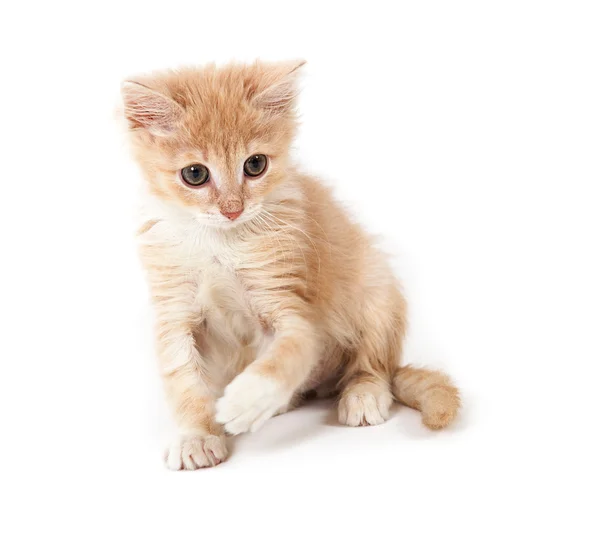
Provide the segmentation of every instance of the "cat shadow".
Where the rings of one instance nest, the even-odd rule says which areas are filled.
[[[442,430],[431,430],[423,424],[421,413],[417,410],[408,407],[398,403],[394,403],[390,409],[390,414],[388,420],[382,426],[395,428],[398,433],[408,438],[419,440],[426,440],[433,439],[440,435],[452,434],[464,431],[468,425],[469,415],[465,408],[461,409],[455,421],[446,428]],[[335,401],[330,402],[331,411],[324,415],[322,423],[329,427],[342,428],[348,428],[347,425],[341,424],[338,419]],[[361,428],[368,429],[373,427],[361,427]]]
[[[298,408],[285,414],[277,416],[271,419],[256,434],[246,434],[238,438],[236,447],[251,452],[262,452],[270,450],[281,450],[307,442],[330,432],[327,425],[335,420],[335,403],[333,399],[329,400],[308,401]]]
[[[267,422],[259,432],[252,434],[245,434],[230,442],[232,451],[237,449],[253,455],[258,455],[286,449],[313,441],[317,438],[335,433],[335,429],[352,429],[338,422],[336,399],[309,400],[299,408],[282,415],[273,418]],[[411,440],[424,441],[433,440],[441,435],[453,435],[462,431],[467,427],[468,417],[463,410],[459,415],[456,421],[447,428],[440,431],[431,430],[422,423],[421,412],[396,403],[390,409],[390,417],[386,423],[379,426],[393,429],[400,436]],[[366,433],[370,430],[374,431],[380,427],[367,427],[359,427]]]

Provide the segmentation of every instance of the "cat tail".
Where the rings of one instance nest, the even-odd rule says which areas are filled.
[[[432,429],[440,429],[450,424],[457,414],[461,406],[460,393],[446,374],[438,371],[409,366],[397,367],[394,374],[392,384],[392,392],[397,401],[407,406],[421,411],[423,424]]]

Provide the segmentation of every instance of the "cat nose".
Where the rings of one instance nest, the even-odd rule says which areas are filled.
[[[242,210],[230,212],[225,211],[221,211],[222,214],[232,221],[236,219],[242,214],[243,210],[242,208]]]

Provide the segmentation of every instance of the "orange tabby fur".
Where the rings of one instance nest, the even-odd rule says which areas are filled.
[[[295,405],[304,392],[339,393],[339,421],[352,426],[378,424],[386,420],[393,398],[422,412],[424,424],[437,430],[452,422],[460,405],[459,392],[443,373],[399,366],[405,330],[406,306],[397,282],[386,261],[359,226],[351,221],[321,182],[298,171],[287,155],[297,127],[294,105],[297,73],[303,62],[271,64],[258,62],[251,65],[214,66],[166,72],[126,82],[123,87],[124,109],[134,154],[146,179],[144,219],[139,231],[141,258],[147,272],[156,314],[157,348],[166,391],[180,434],[167,453],[167,465],[173,469],[193,469],[217,464],[228,456],[223,432],[234,434],[256,429],[270,417]],[[208,166],[212,179],[200,188],[187,187],[178,175],[181,169],[196,162]],[[256,180],[243,176],[242,163],[254,153],[267,155],[269,162],[266,174]],[[232,222],[222,214],[243,210],[241,217]]]

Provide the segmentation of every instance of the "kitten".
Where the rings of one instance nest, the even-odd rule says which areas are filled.
[[[339,395],[338,408],[339,422],[351,426],[383,424],[394,399],[421,411],[424,424],[435,430],[451,423],[460,405],[459,393],[444,373],[399,365],[407,311],[399,286],[384,257],[359,226],[352,222],[320,181],[299,171],[288,156],[296,130],[295,100],[297,75],[303,63],[256,63],[249,65],[212,66],[166,72],[125,82],[122,91],[131,147],[145,178],[144,222],[139,231],[140,255],[147,273],[156,316],[156,340],[162,378],[180,435],[167,451],[166,465],[173,470],[214,466],[227,458],[225,435],[257,430],[266,420],[295,406],[307,392]]]

